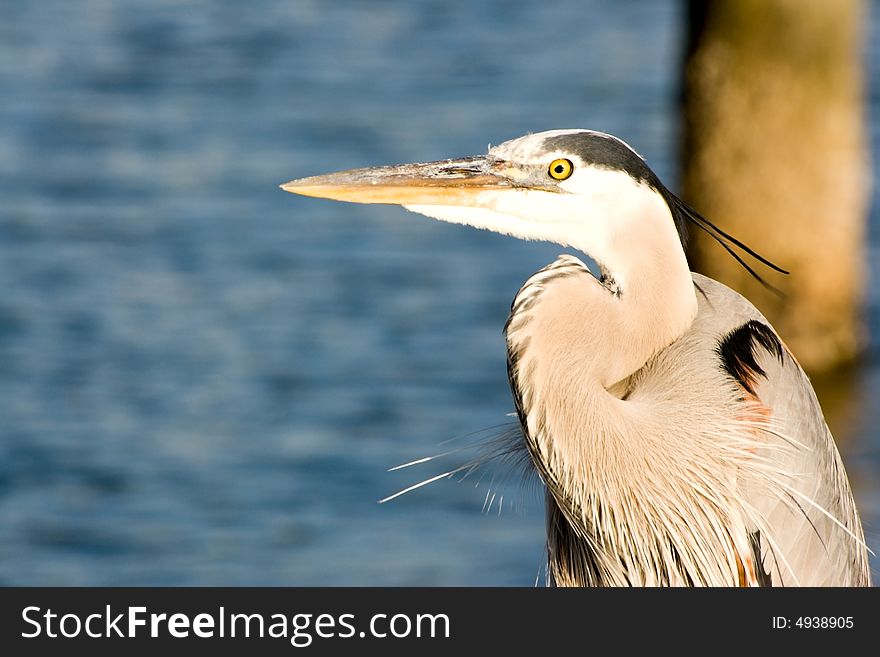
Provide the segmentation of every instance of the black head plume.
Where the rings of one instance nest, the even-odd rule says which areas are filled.
[[[762,278],[743,258],[735,249],[740,250],[771,269],[786,275],[790,273],[759,254],[741,241],[717,227],[665,187],[661,186],[659,190],[669,206],[679,231],[683,246],[687,244],[687,232],[686,227],[688,223],[695,225],[704,231],[725,249],[747,272],[767,289],[778,296],[783,296],[782,292]]]

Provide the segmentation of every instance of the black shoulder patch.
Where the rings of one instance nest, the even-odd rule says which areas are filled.
[[[758,365],[756,348],[759,346],[783,362],[784,348],[776,335],[770,327],[758,320],[751,320],[745,324],[727,334],[720,342],[717,348],[724,370],[744,387],[750,394],[755,394],[754,388],[758,377],[766,377],[766,372]]]

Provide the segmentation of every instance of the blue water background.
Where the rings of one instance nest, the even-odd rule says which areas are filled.
[[[0,27],[0,585],[534,585],[542,562],[543,513],[539,495],[509,483],[485,513],[488,480],[441,481],[380,506],[376,500],[440,471],[430,464],[389,474],[388,467],[453,446],[472,444],[486,435],[469,433],[511,421],[501,329],[513,294],[525,278],[562,250],[435,222],[390,207],[346,205],[291,197],[276,186],[291,178],[343,168],[471,154],[522,133],[560,127],[590,127],[618,134],[644,154],[661,177],[675,184],[678,129],[676,105],[683,18],[678,0],[605,2],[576,0],[474,2],[315,0],[269,1],[8,0]],[[868,310],[874,346],[865,365],[829,389],[829,420],[837,433],[873,548],[880,553],[880,284],[880,227],[876,189],[870,230]],[[873,158],[880,159],[880,8],[873,2],[866,49]]]

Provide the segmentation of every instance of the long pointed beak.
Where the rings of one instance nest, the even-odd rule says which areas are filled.
[[[455,160],[356,169],[293,180],[280,186],[282,190],[296,194],[356,203],[414,205],[469,205],[477,193],[488,190],[511,189],[518,187],[514,180],[497,169],[497,165],[483,155]]]

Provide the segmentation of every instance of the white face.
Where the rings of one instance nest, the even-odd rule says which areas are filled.
[[[637,155],[628,145],[612,136],[584,130],[556,130],[529,135],[489,148],[488,159],[496,161],[496,172],[523,186],[484,191],[474,194],[471,204],[465,206],[407,205],[407,209],[444,221],[469,225],[525,239],[550,241],[582,250],[598,260],[610,251],[621,247],[620,237],[650,228],[639,223],[651,223],[650,217],[660,216],[673,225],[666,203],[657,192],[624,172],[583,161],[578,154],[561,150],[547,150],[547,139],[572,134],[587,133],[613,141]],[[557,160],[567,160],[573,165],[571,174],[563,180],[555,180],[549,168]]]

